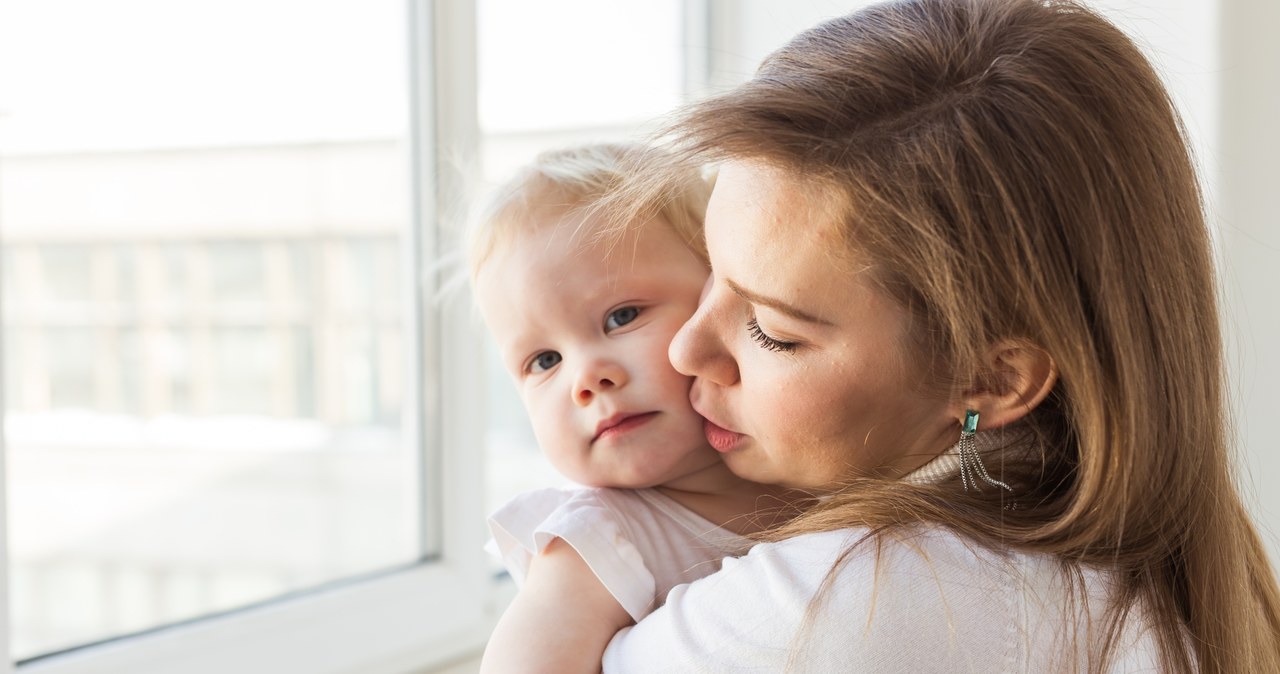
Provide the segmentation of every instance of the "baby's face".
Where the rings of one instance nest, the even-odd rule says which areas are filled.
[[[637,488],[667,484],[721,462],[705,440],[702,418],[693,411],[688,396],[692,379],[673,370],[666,352],[674,334],[695,311],[708,269],[663,223],[653,223],[612,246],[579,240],[571,226],[544,225],[499,248],[478,273],[476,288],[480,309],[498,344],[505,366],[515,380],[540,445],[558,471],[578,483],[593,486]]]

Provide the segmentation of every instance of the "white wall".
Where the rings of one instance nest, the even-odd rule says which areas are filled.
[[[1242,482],[1256,500],[1253,504],[1271,551],[1273,564],[1280,566],[1280,490],[1274,488],[1280,477],[1280,349],[1280,213],[1275,198],[1280,189],[1280,37],[1280,3],[1255,0],[1222,0],[1219,81],[1218,174],[1218,214],[1222,244],[1222,276],[1226,299],[1226,328],[1239,435],[1245,458]]]
[[[827,19],[843,15],[870,2],[841,2],[837,0],[789,0],[785,4],[774,0],[705,0],[709,14],[708,38],[710,42],[707,64],[711,72],[710,83],[713,87],[728,87],[748,79],[764,57],[801,31]],[[694,48],[703,46],[695,43]]]

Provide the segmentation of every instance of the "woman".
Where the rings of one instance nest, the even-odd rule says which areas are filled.
[[[1074,3],[1029,0],[915,0],[878,6],[814,27],[768,58],[751,82],[690,109],[674,127],[675,145],[690,162],[720,161],[722,168],[707,216],[706,235],[714,276],[702,305],[670,347],[676,368],[697,378],[691,396],[711,443],[742,478],[813,491],[820,503],[719,573],[671,592],[664,607],[615,637],[604,659],[604,671],[1129,671],[1280,672],[1280,591],[1230,474],[1212,258],[1196,180],[1176,113],[1152,68],[1122,32]]]

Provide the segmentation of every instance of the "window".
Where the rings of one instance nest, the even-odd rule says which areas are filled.
[[[234,0],[220,3],[64,0],[12,3],[0,28],[0,247],[4,255],[3,341],[10,657],[50,671],[174,671],[175,659],[197,657],[223,671],[322,671],[377,660],[394,669],[395,659],[472,646],[481,636],[479,462],[441,460],[440,446],[468,443],[476,414],[467,384],[451,386],[473,357],[452,310],[435,306],[430,263],[443,247],[436,225],[438,98],[457,85],[435,75],[440,50],[455,49],[458,2],[442,8],[424,0]],[[104,650],[95,643],[128,637]]]

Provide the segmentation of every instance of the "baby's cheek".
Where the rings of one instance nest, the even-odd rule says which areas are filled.
[[[565,454],[564,445],[566,440],[564,430],[566,421],[558,417],[553,410],[547,409],[542,406],[525,404],[535,438],[543,452],[549,455]]]

